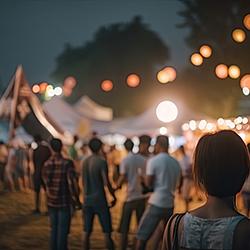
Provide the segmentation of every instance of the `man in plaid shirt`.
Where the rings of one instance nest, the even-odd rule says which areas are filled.
[[[63,158],[61,153],[62,149],[62,144],[61,140],[57,139],[52,139],[50,143],[51,148],[53,152],[51,157],[46,161],[42,169],[42,177],[46,187],[47,201],[50,220],[51,226],[51,243],[50,241],[51,250],[67,250],[67,239],[70,227],[71,219],[71,209],[72,205],[80,205],[79,198],[79,191],[76,174],[73,163],[71,160]]]

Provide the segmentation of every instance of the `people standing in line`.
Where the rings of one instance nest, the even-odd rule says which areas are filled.
[[[89,245],[90,238],[92,231],[93,226],[93,222],[95,215],[97,215],[101,224],[103,231],[105,235],[106,248],[110,250],[114,250],[114,244],[111,235],[112,229],[111,216],[105,193],[104,186],[107,186],[108,189],[113,198],[113,200],[110,207],[114,206],[116,202],[116,198],[108,177],[108,168],[106,160],[102,157],[102,146],[103,144],[101,140],[96,137],[90,140],[88,145],[92,153],[83,163],[82,171],[82,175],[84,191],[84,197],[83,212],[84,224],[83,245],[83,249],[86,250],[90,249],[90,243]]]
[[[44,189],[44,185],[43,183],[41,174],[42,168],[44,164],[49,158],[51,155],[51,151],[48,144],[42,140],[41,136],[39,135],[35,135],[34,138],[36,145],[35,149],[33,150],[31,158],[32,158],[33,166],[33,180],[35,195],[35,206],[34,213],[40,213],[40,193],[42,186]]]
[[[131,139],[127,139],[124,144],[124,146],[128,154],[122,161],[120,165],[120,176],[117,183],[118,188],[120,188],[124,182],[127,182],[127,186],[126,199],[123,205],[122,213],[119,230],[121,234],[121,250],[127,250],[127,241],[129,229],[131,218],[133,211],[135,211],[138,225],[145,209],[146,197],[142,193],[141,179],[143,178],[142,173],[145,173],[146,163],[146,158],[139,154],[135,154],[132,152],[134,145],[133,141]]]
[[[80,206],[79,195],[79,191],[77,179],[73,161],[62,156],[62,143],[60,139],[51,139],[50,145],[52,150],[52,154],[49,158],[44,164],[42,171],[42,177],[45,187],[47,198],[48,210],[50,221],[51,226],[50,243],[50,250],[68,250],[68,244],[67,240],[70,229],[71,219],[72,205],[76,203]]]
[[[3,141],[0,141],[0,190],[3,190],[5,187],[6,178],[5,177],[5,170],[7,162],[8,156],[8,149],[6,145]]]
[[[250,175],[249,175],[243,186],[241,194],[242,194],[243,201],[244,203],[244,207],[246,211],[245,211],[247,216],[250,217]],[[247,145],[249,156],[250,154],[250,143],[248,143]]]
[[[159,243],[162,237],[163,231],[166,224],[168,220],[171,216],[173,212],[174,204],[174,194],[181,175],[181,169],[179,164],[177,160],[176,160],[168,154],[169,141],[167,136],[159,135],[156,140],[155,149],[156,156],[155,156],[148,160],[146,170],[146,185],[153,187],[153,192],[150,197],[148,201],[148,205],[144,213],[139,226],[137,233],[137,240],[136,249],[141,250],[145,249],[147,242],[156,229],[157,227],[158,231],[157,236],[154,240],[152,249],[159,249]]]
[[[221,250],[225,249],[232,250],[250,250],[249,234],[250,230],[250,220],[246,217],[240,214],[235,207],[236,195],[241,189],[249,173],[250,166],[249,157],[245,144],[239,135],[233,131],[226,130],[204,135],[199,141],[195,149],[193,173],[196,186],[206,193],[207,201],[204,205],[190,212],[174,216],[170,219],[165,231],[162,250],[181,249],[214,249]]]
[[[191,199],[190,192],[191,194],[191,190],[194,184],[192,174],[192,165],[190,157],[186,154],[184,146],[183,145],[179,147],[179,152],[181,156],[181,157],[179,160],[179,161],[181,168],[181,174],[182,172],[181,179],[182,177],[181,186],[181,194],[185,202],[185,211],[188,211],[188,206]]]

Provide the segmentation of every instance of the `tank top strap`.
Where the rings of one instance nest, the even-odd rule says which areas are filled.
[[[232,249],[233,245],[233,237],[235,229],[239,222],[245,218],[243,215],[241,215],[233,217],[230,223],[229,223],[227,228],[225,232],[224,240],[223,245],[223,249]]]

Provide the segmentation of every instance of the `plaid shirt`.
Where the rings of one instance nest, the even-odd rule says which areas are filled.
[[[76,174],[73,163],[71,160],[63,158],[61,154],[54,154],[46,161],[42,169],[42,178],[45,184],[47,197],[47,202],[49,207],[54,207],[58,208],[70,206],[72,202],[72,198],[69,185],[69,182],[72,183],[76,180]]]

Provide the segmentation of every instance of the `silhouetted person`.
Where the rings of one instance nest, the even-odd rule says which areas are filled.
[[[49,216],[51,225],[50,248],[52,250],[67,250],[67,240],[70,228],[71,218],[71,213],[72,205],[76,205],[80,206],[79,197],[79,191],[77,179],[73,161],[69,159],[65,159],[61,154],[62,148],[62,144],[61,140],[57,139],[52,139],[50,144],[52,151],[52,155],[45,163],[42,169],[42,175],[44,183],[45,183]]]
[[[34,172],[33,177],[35,196],[35,208],[34,212],[36,213],[40,213],[40,192],[42,187],[44,187],[41,174],[41,171],[44,164],[48,159],[51,155],[51,151],[47,143],[43,141],[40,135],[37,135],[33,137],[36,144],[37,144],[35,149],[33,151],[32,155]]]
[[[112,228],[111,217],[105,193],[104,186],[106,185],[109,191],[113,198],[112,206],[114,206],[116,202],[114,191],[110,183],[108,176],[108,169],[106,160],[103,157],[101,152],[102,148],[102,141],[97,138],[92,138],[89,142],[89,147],[92,153],[92,155],[85,159],[83,163],[82,174],[83,183],[84,191],[84,201],[83,210],[84,226],[83,245],[83,249],[86,250],[90,249],[89,246],[89,240],[92,232],[94,216],[97,215],[101,224],[103,231],[105,235],[106,247],[110,250],[114,249],[114,245],[111,236]]]
[[[194,155],[194,166],[193,170],[195,183],[207,196],[207,200],[204,205],[190,212],[174,216],[170,219],[164,235],[164,242],[162,250],[168,250],[175,249],[179,250],[188,249],[245,250],[250,250],[249,234],[250,230],[250,220],[237,211],[235,205],[236,195],[241,189],[245,180],[249,174],[250,163],[249,162],[249,156],[245,144],[238,134],[233,131],[228,130],[224,130],[210,134],[205,134],[199,141],[196,147]]]

